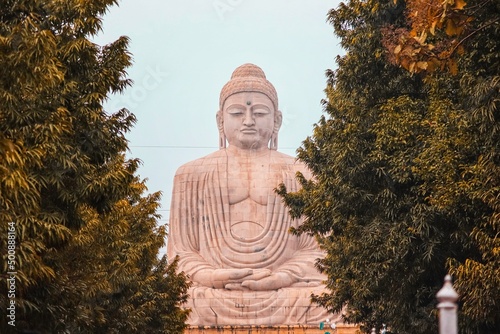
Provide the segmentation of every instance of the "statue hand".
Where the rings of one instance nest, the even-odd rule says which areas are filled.
[[[236,290],[247,291],[250,289],[249,288],[242,285],[243,282],[248,281],[260,280],[271,275],[271,271],[268,269],[254,269],[253,271],[252,269],[252,274],[245,277],[244,278],[244,279],[239,282],[235,282],[229,283],[224,286],[225,289],[232,290]]]
[[[250,276],[252,273],[252,269],[244,268],[246,269],[205,269],[198,271],[192,279],[194,282],[198,283],[203,286],[214,288],[223,288],[226,284],[234,282],[240,282],[246,277]]]
[[[266,277],[272,276],[270,275],[272,274],[271,270],[267,269],[253,269],[253,271],[251,275],[247,277],[245,277],[245,281],[250,280],[260,280]]]
[[[251,277],[252,273],[253,273],[252,269],[215,269],[211,275],[211,281],[214,288],[224,288],[226,284],[233,283],[238,283],[242,282],[245,277]]]
[[[249,291],[249,289],[245,287],[243,287],[241,283],[229,283],[225,285],[224,288],[228,290],[243,291]]]
[[[311,281],[309,282],[298,282],[293,284],[293,287],[317,287],[321,285],[321,281]]]
[[[256,280],[246,280],[242,282],[241,286],[248,289],[256,291],[275,290],[286,287],[290,286],[294,283],[294,279],[289,275],[285,273],[279,272],[281,273],[275,273],[269,276]]]

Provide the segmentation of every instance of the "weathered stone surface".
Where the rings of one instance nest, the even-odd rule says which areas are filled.
[[[283,325],[312,324],[316,326],[327,318],[340,322],[338,316],[332,315],[309,301],[312,293],[321,293],[324,289],[322,282],[325,278],[314,267],[315,261],[323,256],[314,239],[306,235],[298,237],[289,234],[289,228],[302,222],[291,218],[281,200],[273,190],[283,182],[289,191],[300,189],[295,177],[298,171],[309,177],[307,169],[294,158],[277,151],[277,140],[282,118],[275,89],[258,66],[246,63],[235,70],[231,79],[222,89],[217,120],[220,136],[220,150],[181,166],[175,175],[171,209],[168,249],[169,259],[180,256],[179,269],[189,274],[194,284],[189,292],[191,297],[187,306],[193,310],[188,324],[204,326],[239,325]]]

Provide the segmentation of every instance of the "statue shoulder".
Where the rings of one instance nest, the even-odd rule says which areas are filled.
[[[191,174],[197,174],[211,170],[217,165],[217,163],[226,157],[225,153],[221,150],[218,150],[203,157],[193,160],[182,165],[176,170],[176,175]]]
[[[278,164],[286,166],[295,172],[300,172],[306,176],[306,177],[310,176],[310,172],[307,167],[303,162],[299,160],[295,157],[276,151],[273,151],[273,161]]]
[[[295,157],[276,151],[272,151],[272,157],[274,161],[279,162],[283,164],[289,165],[304,166],[303,162],[302,162]]]

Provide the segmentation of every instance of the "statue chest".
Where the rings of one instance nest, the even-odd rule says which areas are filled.
[[[268,163],[267,164],[257,161],[248,160],[244,161],[235,161],[228,163],[227,181],[229,200],[229,204],[236,204],[248,200],[257,204],[263,205],[267,205],[270,196],[275,197],[274,189],[282,182],[282,174],[279,168]]]

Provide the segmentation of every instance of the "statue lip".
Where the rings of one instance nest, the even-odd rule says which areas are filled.
[[[251,134],[251,133],[255,133],[258,131],[255,129],[242,129],[241,131],[242,133],[246,133]]]

